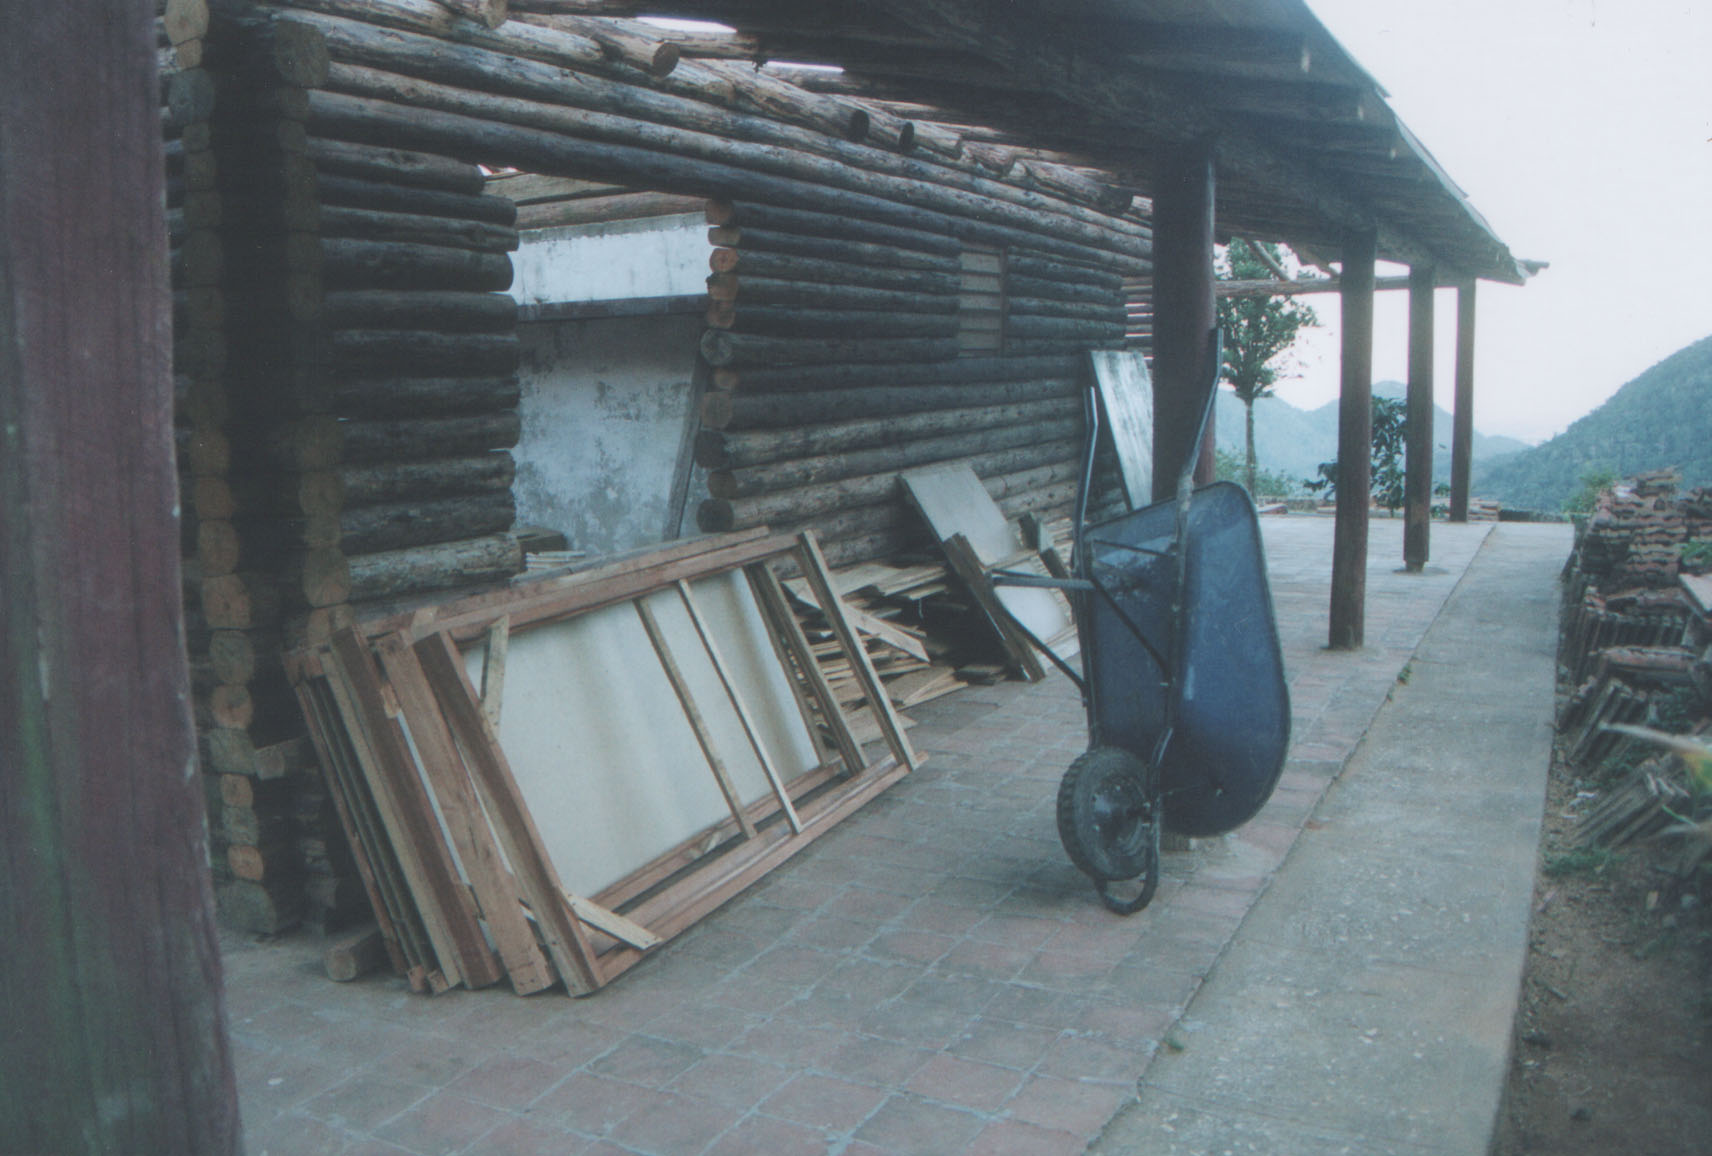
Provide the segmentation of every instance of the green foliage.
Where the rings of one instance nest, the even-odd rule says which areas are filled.
[[[1575,494],[1563,502],[1563,512],[1571,514],[1591,514],[1600,494],[1614,485],[1618,479],[1617,474],[1608,468],[1595,467],[1583,471],[1580,477],[1580,487]]]
[[[1288,476],[1281,472],[1267,469],[1256,469],[1254,476],[1253,487],[1249,492],[1257,501],[1263,497],[1268,498],[1283,499],[1298,495],[1302,489],[1301,482]],[[1241,454],[1224,448],[1215,448],[1215,476],[1217,480],[1234,482],[1248,488],[1247,466]]]
[[[1712,336],[1682,349],[1628,382],[1603,405],[1550,441],[1478,471],[1474,488],[1483,496],[1499,499],[1508,507],[1558,511],[1577,494],[1583,476],[1593,469],[1608,470],[1621,477],[1668,466],[1680,467],[1685,488],[1712,484]]]
[[[1374,396],[1373,400],[1370,489],[1371,497],[1393,512],[1403,506],[1405,485],[1406,407],[1402,400]],[[1328,498],[1335,496],[1338,464],[1335,460],[1319,464],[1319,479],[1305,481],[1306,487],[1315,492],[1324,491]]]
[[[1686,543],[1680,547],[1680,556],[1682,569],[1690,573],[1699,574],[1712,570],[1712,539],[1697,539]]]
[[[1258,400],[1271,396],[1281,368],[1279,360],[1293,344],[1300,329],[1320,324],[1314,310],[1287,297],[1222,297],[1218,303],[1218,321],[1223,331],[1223,376],[1245,407],[1246,478],[1250,493],[1257,492],[1253,426],[1253,404]],[[1274,276],[1266,262],[1245,241],[1233,240],[1227,251],[1228,278],[1238,280],[1259,280]],[[1285,251],[1278,245],[1258,244],[1274,262],[1281,262]]]

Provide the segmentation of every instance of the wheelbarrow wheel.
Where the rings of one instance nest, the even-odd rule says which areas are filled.
[[[1057,824],[1062,843],[1073,864],[1093,880],[1106,906],[1121,914],[1134,913],[1150,902],[1158,886],[1160,810],[1154,774],[1145,760],[1124,749],[1098,746],[1085,752],[1069,765],[1061,782],[1057,799]],[[1126,900],[1111,893],[1109,883],[1139,880],[1139,892]]]

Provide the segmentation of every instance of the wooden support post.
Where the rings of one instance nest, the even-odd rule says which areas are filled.
[[[1474,353],[1476,296],[1476,281],[1470,280],[1459,285],[1457,291],[1457,324],[1453,431],[1451,451],[1451,480],[1450,521],[1467,523],[1470,499],[1473,427]]]
[[[1373,285],[1376,239],[1373,232],[1359,232],[1345,239],[1340,295],[1342,339],[1337,500],[1330,613],[1329,648],[1358,650],[1364,643],[1365,582],[1371,479]]]
[[[0,922],[7,934],[0,960],[0,1148],[20,1152],[182,1152],[215,1156],[241,1150],[240,1124],[226,1028],[182,625],[170,378],[170,305],[152,4],[66,2],[7,6],[0,44],[0,113],[6,161],[0,167],[0,668]]]
[[[1423,570],[1430,554],[1430,524],[1433,444],[1434,328],[1434,297],[1437,273],[1430,265],[1411,268],[1409,298],[1409,339],[1406,423],[1404,559],[1406,572],[1418,573]]]
[[[1168,151],[1163,158],[1162,175],[1154,198],[1154,440],[1152,493],[1173,494],[1200,415],[1208,335],[1216,322],[1213,267],[1213,240],[1215,193],[1212,144],[1203,142]],[[1213,480],[1213,427],[1209,422],[1195,481],[1201,485]]]

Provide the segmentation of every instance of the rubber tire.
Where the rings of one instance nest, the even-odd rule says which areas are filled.
[[[1097,883],[1134,879],[1157,869],[1158,803],[1151,789],[1151,773],[1146,761],[1129,751],[1109,746],[1089,749],[1070,764],[1061,781],[1057,798],[1057,824],[1061,841],[1073,864]],[[1131,823],[1136,809],[1148,812],[1148,822]],[[1113,803],[1132,813],[1126,816],[1112,816]],[[1124,826],[1120,831],[1112,826],[1114,818]]]

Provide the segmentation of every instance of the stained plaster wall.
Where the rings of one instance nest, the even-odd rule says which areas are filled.
[[[545,526],[564,532],[571,548],[600,554],[655,543],[676,534],[677,520],[676,491],[692,414],[696,344],[704,324],[700,315],[673,315],[521,324],[522,366],[520,370],[522,437],[514,452],[519,466],[514,488],[519,524]]]

